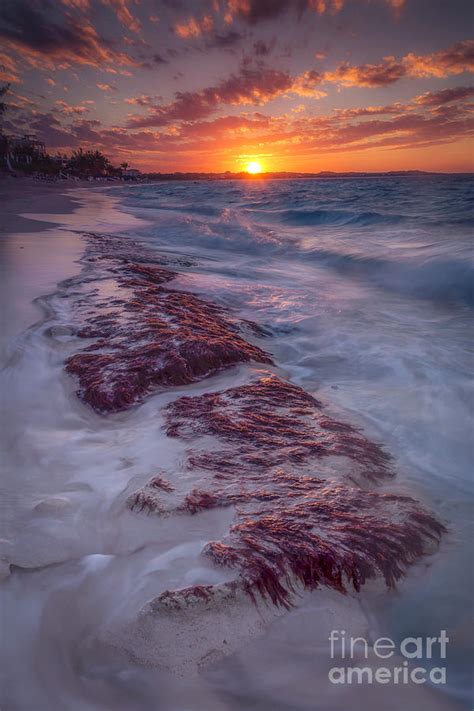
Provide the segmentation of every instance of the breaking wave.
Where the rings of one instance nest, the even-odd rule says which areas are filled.
[[[468,176],[426,176],[418,178],[384,178],[283,181],[222,181],[163,183],[120,188],[124,204],[134,213],[152,220],[146,236],[159,246],[186,247],[192,250],[206,249],[211,257],[230,252],[253,258],[270,258],[277,261],[308,262],[337,274],[338,278],[362,280],[370,287],[440,303],[474,306],[474,265],[472,249],[473,203],[474,181]]]
[[[396,225],[405,223],[410,219],[406,216],[393,214],[383,214],[376,212],[365,211],[363,212],[354,212],[343,210],[306,209],[300,210],[289,209],[281,212],[279,216],[282,223],[292,225],[296,227],[300,226],[335,225],[333,226],[349,225],[363,227],[377,225]]]
[[[462,302],[469,306],[474,307],[474,266],[462,261],[453,259],[421,262],[404,262],[360,255],[315,249],[311,253],[311,257],[344,275],[369,280],[378,287],[440,302]]]

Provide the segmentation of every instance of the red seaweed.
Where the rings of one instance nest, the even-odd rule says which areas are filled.
[[[165,509],[162,498],[159,493],[161,491],[169,494],[174,491],[174,487],[162,477],[157,475],[150,480],[144,487],[130,495],[127,501],[129,508],[133,511],[146,511],[152,513],[165,513]]]
[[[297,583],[308,589],[316,589],[322,584],[345,594],[349,583],[357,592],[368,579],[381,575],[388,587],[392,588],[408,567],[428,551],[428,543],[437,543],[445,528],[412,499],[364,491],[315,479],[308,483],[306,495],[291,503],[284,495],[253,510],[239,511],[237,522],[223,541],[209,543],[204,552],[217,564],[237,569],[248,594],[254,597],[256,590],[263,598],[269,598],[274,604],[290,607]],[[231,496],[227,505],[235,504],[235,496]],[[221,504],[225,499],[225,494],[221,493]]]
[[[377,445],[371,442],[350,425],[333,420],[324,413],[321,404],[312,396],[299,387],[270,374],[250,384],[219,392],[193,397],[183,397],[171,403],[167,408],[167,422],[166,429],[168,436],[191,440],[203,435],[213,435],[226,444],[236,445],[233,449],[193,452],[190,457],[190,466],[218,472],[220,477],[235,476],[234,471],[289,464],[298,465],[328,455],[344,456],[356,463],[361,475],[369,481],[394,476],[389,466],[390,457]]]
[[[161,265],[146,263],[146,252],[132,259],[119,239],[89,236],[95,258],[94,265],[100,260],[102,269],[96,277],[95,281],[104,281],[104,274],[113,280],[114,287],[122,297],[100,301],[93,289],[89,294],[89,300],[95,311],[94,316],[87,315],[78,336],[96,341],[67,360],[66,370],[79,381],[78,396],[98,412],[115,412],[129,408],[158,386],[173,386],[191,383],[236,364],[253,360],[262,363],[272,363],[270,356],[258,347],[251,344],[238,333],[239,325],[227,311],[190,293],[174,290],[165,285],[175,277],[177,273]],[[88,281],[94,283],[94,277],[88,275]]]
[[[166,434],[191,442],[194,449],[187,452],[187,467],[199,471],[200,486],[179,495],[167,480],[158,475],[127,499],[130,510],[192,516],[217,507],[234,507],[234,523],[221,541],[211,541],[203,551],[214,563],[236,571],[236,579],[220,587],[229,595],[239,587],[256,603],[258,595],[277,606],[290,607],[301,587],[312,590],[324,585],[344,593],[352,586],[357,592],[366,581],[380,575],[391,589],[409,566],[421,557],[446,529],[412,498],[375,492],[353,485],[360,478],[373,482],[393,475],[388,454],[352,426],[329,417],[319,401],[301,388],[272,374],[248,384],[215,393],[177,399],[166,408]],[[79,396],[99,412],[120,411],[132,406],[156,387],[191,383],[239,362],[272,363],[269,355],[239,335],[245,328],[263,337],[269,333],[252,322],[239,322],[225,309],[170,286],[178,266],[189,266],[189,261],[170,259],[140,248],[140,257],[134,254],[133,243],[118,238],[91,235],[80,286],[76,306],[82,322],[78,337],[94,341],[67,360],[67,371],[79,379]],[[216,596],[217,585],[196,585],[183,590],[167,591],[158,598],[158,604],[173,610],[198,601],[209,604]],[[344,467],[338,458],[326,478],[321,470],[321,461],[332,456],[345,458]],[[202,438],[212,436],[217,447],[202,443]],[[343,483],[337,480],[341,469],[347,478]],[[203,472],[212,473],[206,482]]]
[[[357,592],[367,580],[381,575],[390,589],[407,569],[437,542],[446,528],[412,498],[371,491],[334,480],[338,464],[327,479],[314,474],[314,465],[320,457],[343,456],[349,460],[351,482],[359,474],[372,481],[393,475],[389,456],[352,426],[329,417],[315,398],[300,388],[271,374],[248,384],[220,392],[180,398],[166,408],[166,434],[195,444],[204,436],[212,435],[223,448],[210,450],[208,444],[188,452],[188,468],[212,471],[214,477],[205,485],[188,493],[174,509],[176,513],[194,514],[218,507],[235,507],[235,523],[223,540],[210,542],[203,551],[216,564],[237,570],[239,584],[255,602],[257,594],[278,606],[291,607],[299,586],[312,590],[324,584],[344,594],[351,585]]]
[[[268,470],[244,489],[240,480],[224,489],[194,490],[174,509],[175,513],[193,514],[217,507],[236,506],[236,521],[223,541],[211,541],[203,551],[215,564],[237,570],[237,582],[254,601],[257,593],[278,606],[291,607],[298,585],[313,590],[323,585],[345,594],[350,584],[357,592],[367,580],[382,576],[388,588],[393,588],[407,568],[439,541],[446,528],[410,497],[368,491],[309,476],[301,476]]]

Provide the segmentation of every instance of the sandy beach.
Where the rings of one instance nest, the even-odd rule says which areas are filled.
[[[65,235],[51,230],[55,224],[21,217],[23,213],[31,211],[39,213],[66,214],[72,211],[74,203],[72,199],[64,194],[56,185],[46,186],[26,180],[3,179],[0,183],[0,194],[2,202],[2,217],[0,230],[1,244],[1,276],[2,304],[8,303],[8,308],[2,309],[2,325],[1,329],[2,347],[5,347],[10,338],[20,333],[37,319],[39,312],[32,303],[35,298],[54,289],[58,281],[74,269],[74,260],[79,256],[80,244],[71,234],[66,241]],[[47,231],[47,238],[39,240],[35,237],[35,233]]]
[[[65,363],[78,352],[77,302],[84,320],[103,309],[112,317],[114,300],[127,298],[128,283],[114,262],[112,275],[98,271],[95,261],[112,238],[106,260],[123,260],[123,248],[129,249],[127,232],[147,226],[147,221],[129,214],[111,191],[64,188],[11,181],[0,186],[7,209],[1,231],[4,319],[2,330],[2,428],[5,474],[2,480],[1,591],[5,627],[3,701],[6,709],[52,709],[234,709],[248,707],[261,697],[262,709],[365,708],[381,703],[386,708],[456,709],[454,703],[426,686],[401,686],[396,698],[388,698],[382,686],[334,687],[327,680],[329,666],[328,635],[334,627],[371,640],[384,632],[371,612],[388,595],[378,576],[361,590],[344,595],[323,586],[311,594],[298,587],[292,611],[272,604],[260,591],[254,599],[234,588],[235,572],[201,555],[209,541],[224,539],[236,518],[236,505],[201,507],[196,515],[180,515],[181,502],[197,487],[210,487],[207,473],[187,466],[188,440],[164,436],[170,406],[191,393],[199,408],[209,394],[243,387],[266,372],[267,365],[237,361],[230,371],[221,370],[191,386],[183,382],[137,396],[141,404],[128,410],[115,404],[107,417],[84,396],[77,398],[77,382],[64,371]],[[199,271],[195,257],[164,250],[160,258],[161,279],[166,270],[179,270],[178,285]],[[337,466],[339,487],[356,474],[356,457],[366,440],[356,439]],[[416,565],[408,578],[422,580],[428,567],[435,566],[442,551]],[[193,455],[209,446],[209,434],[203,429],[204,439],[193,442]],[[318,467],[323,477],[334,476],[333,457]],[[195,425],[179,419],[172,425],[185,430]],[[374,449],[370,467],[383,467]],[[266,337],[259,336],[252,343],[268,348]],[[383,492],[397,491],[394,484],[383,485]],[[377,667],[371,651],[366,665]],[[259,668],[257,689],[251,670]],[[187,310],[199,305],[186,297]],[[149,247],[140,246],[142,263]],[[217,489],[207,489],[214,496],[224,495]],[[368,459],[357,476],[364,477]],[[372,509],[383,504],[374,499]],[[203,599],[203,589],[213,592]]]

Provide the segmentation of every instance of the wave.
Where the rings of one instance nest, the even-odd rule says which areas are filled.
[[[461,303],[474,308],[474,266],[463,258],[449,258],[445,256],[391,257],[373,256],[363,252],[339,251],[322,248],[305,248],[296,235],[282,235],[263,226],[240,219],[238,215],[229,209],[217,222],[202,223],[189,217],[160,224],[159,230],[154,226],[151,230],[153,237],[158,238],[161,243],[181,244],[194,249],[204,248],[219,252],[231,252],[257,257],[268,257],[279,260],[310,260],[317,265],[334,270],[344,277],[357,278],[383,290],[444,303]]]
[[[458,259],[442,259],[419,262],[399,261],[348,253],[340,253],[329,250],[315,249],[310,252],[312,258],[344,275],[366,279],[380,288],[413,296],[446,303],[453,302],[460,302],[474,308],[474,266]]]
[[[468,216],[466,217],[461,217],[448,220],[445,224],[454,226],[465,227],[474,227],[474,216]]]
[[[152,221],[146,235],[154,243],[169,246],[183,245],[194,253],[204,249],[219,254],[231,252],[248,257],[313,261],[315,265],[331,269],[346,277],[360,279],[377,288],[433,301],[459,303],[474,306],[474,268],[471,257],[470,227],[474,221],[468,206],[469,186],[446,180],[434,189],[431,183],[418,184],[385,182],[377,187],[374,183],[347,182],[343,194],[339,184],[316,182],[274,184],[194,184],[150,186],[126,195],[132,212],[151,206],[154,210],[141,210],[140,215],[145,217],[147,211]]]
[[[375,225],[398,225],[405,222],[410,219],[406,216],[394,214],[384,214],[369,211],[357,212],[342,210],[306,209],[297,210],[293,209],[289,209],[273,214],[278,214],[281,222],[287,224],[294,226],[314,226],[321,225],[336,226],[349,225],[365,227]]]

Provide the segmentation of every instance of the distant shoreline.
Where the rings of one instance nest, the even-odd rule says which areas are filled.
[[[222,182],[240,180],[256,182],[270,180],[341,180],[360,179],[449,177],[474,178],[474,172],[433,172],[415,170],[411,171],[363,172],[336,172],[322,171],[317,173],[277,172],[264,172],[257,174],[251,174],[245,171],[234,173],[229,172],[221,173],[191,172],[159,173],[143,173],[136,177],[123,180],[102,176],[98,176],[90,180],[83,178],[63,178],[57,177],[46,179],[44,177],[18,173],[16,175],[0,174],[0,185],[14,185],[15,181],[19,181],[18,186],[26,183],[32,187],[40,186],[50,188],[60,185],[66,188],[83,187],[87,188],[121,186],[126,183],[131,185],[161,182],[196,182],[217,181]]]
[[[449,176],[470,177],[474,176],[474,172],[433,172],[414,170],[410,171],[366,172],[335,172],[323,171],[316,173],[284,172],[264,172],[257,174],[251,174],[245,171],[234,173],[230,172],[220,173],[190,172],[160,173],[143,173],[137,182],[174,181],[195,181],[218,180],[222,181],[233,180],[249,180],[253,181],[268,180],[293,180],[316,179],[342,179],[365,178],[402,177],[418,177]]]

